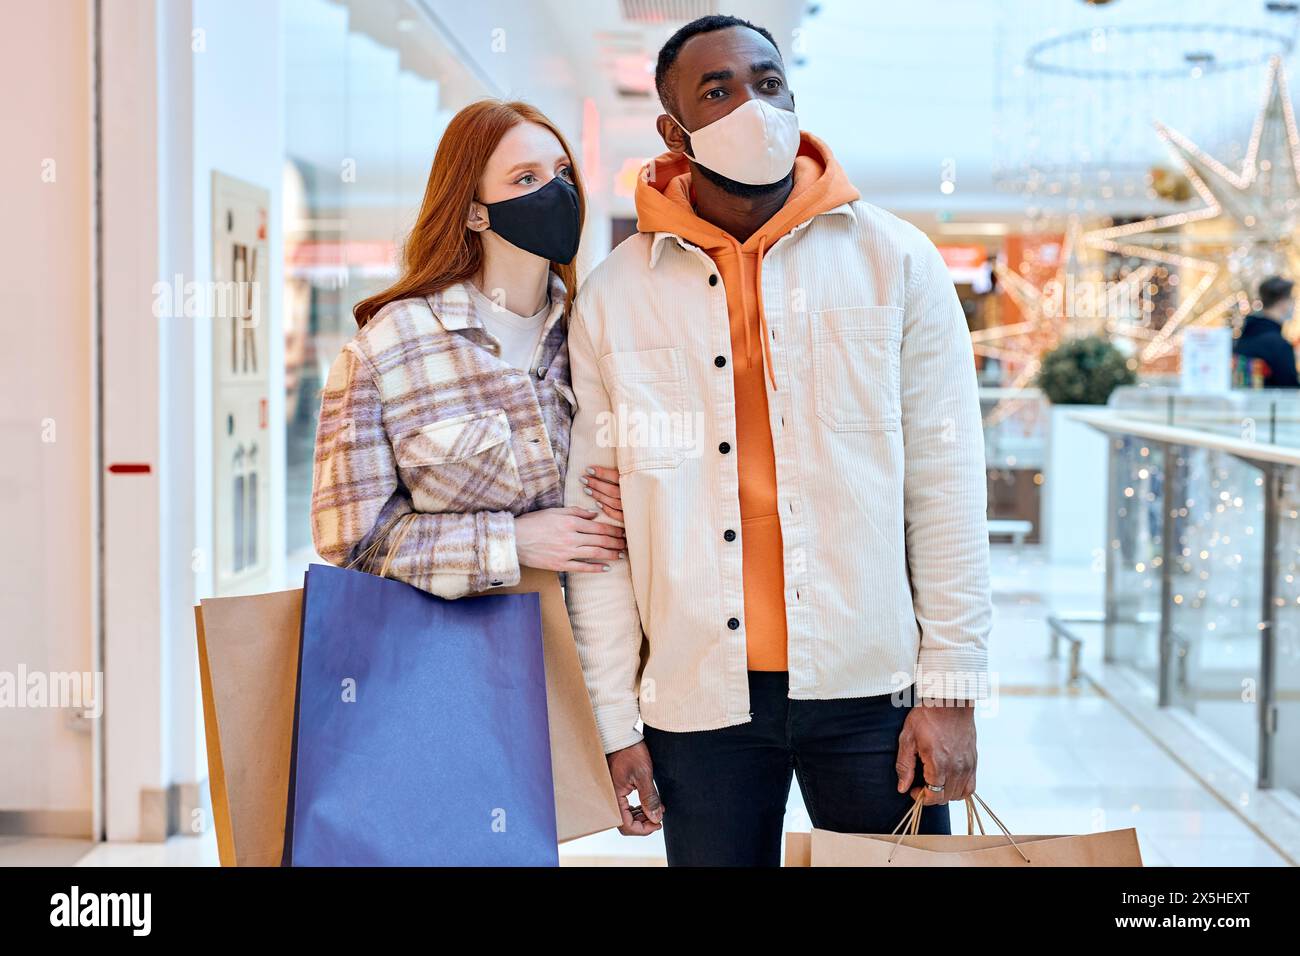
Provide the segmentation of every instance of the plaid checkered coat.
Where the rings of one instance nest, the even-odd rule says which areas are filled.
[[[486,331],[465,288],[458,284],[430,297],[398,300],[379,311],[341,351],[324,386],[316,443],[312,511],[313,541],[319,556],[333,564],[375,568],[389,556],[389,576],[447,598],[519,582],[514,533],[514,515],[562,505],[570,426],[576,403],[570,386],[564,285],[552,275],[550,292],[552,305],[531,368],[519,371],[499,359],[499,343]],[[399,519],[411,513],[410,526],[399,535],[392,532]]]

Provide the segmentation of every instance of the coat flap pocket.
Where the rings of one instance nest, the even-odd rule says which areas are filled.
[[[503,410],[496,409],[486,412],[472,413],[432,423],[399,436],[395,443],[398,466],[403,467],[415,467],[460,462],[481,454],[491,448],[509,442],[511,431],[509,421]]]
[[[629,383],[675,382],[683,380],[684,366],[680,348],[661,348],[641,351],[609,353],[601,358],[599,363],[606,377],[607,384]]]
[[[871,306],[867,307],[848,307],[815,311],[816,321],[820,331],[835,337],[891,337],[901,334],[903,309],[892,306]]]

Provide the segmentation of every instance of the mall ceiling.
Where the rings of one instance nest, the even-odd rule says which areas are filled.
[[[609,180],[663,148],[654,132],[653,58],[662,42],[686,20],[705,13],[730,12],[767,26],[784,48],[803,126],[826,139],[866,197],[918,220],[1016,221],[1030,208],[1056,213],[1139,214],[1163,208],[1145,186],[1152,166],[1173,165],[1152,124],[1159,118],[1230,163],[1241,152],[1262,94],[1268,55],[1281,54],[1293,74],[1298,3],[1275,0],[928,0],[564,0],[405,0],[422,12],[469,60],[485,91],[550,104],[590,100],[599,119],[601,166]],[[1027,196],[1017,189],[1034,169],[1068,185],[1074,176],[1113,195],[1066,201],[1071,190]],[[508,52],[481,41],[496,31],[509,38]],[[631,211],[630,199],[615,195],[615,211]]]

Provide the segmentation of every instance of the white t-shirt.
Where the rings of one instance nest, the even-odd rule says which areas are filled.
[[[549,297],[536,314],[525,317],[505,309],[486,296],[472,283],[466,283],[477,313],[485,328],[497,339],[501,346],[500,359],[513,367],[520,369],[528,369],[541,337],[542,330],[551,308]]]

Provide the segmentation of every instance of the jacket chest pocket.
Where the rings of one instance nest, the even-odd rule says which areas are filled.
[[[611,399],[611,414],[599,424],[597,440],[603,447],[616,447],[620,474],[651,468],[672,468],[680,464],[688,450],[695,447],[697,438],[687,412],[687,389],[685,360],[680,349],[668,348],[631,352],[611,353],[600,359],[600,370]]]
[[[485,510],[508,510],[522,492],[522,485],[512,445],[509,420],[502,409],[459,416],[430,424],[396,436],[394,447],[398,467],[416,510],[425,513],[461,513]]]
[[[835,431],[897,431],[901,427],[900,354],[902,327],[902,308],[889,306],[845,308],[812,313],[815,405],[818,417]]]

